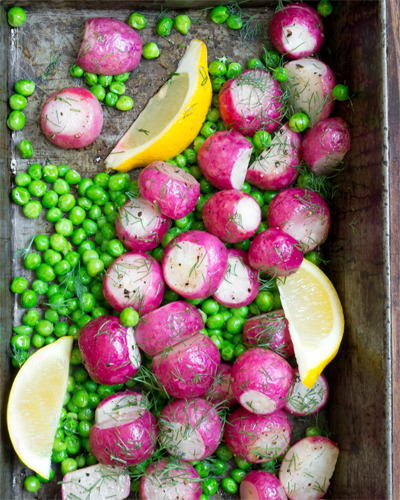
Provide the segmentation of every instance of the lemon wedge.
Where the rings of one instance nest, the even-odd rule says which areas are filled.
[[[166,82],[155,96],[151,98],[144,109],[115,147],[105,161],[106,168],[124,172],[139,167],[143,167],[156,160],[166,160],[172,158],[180,153],[191,144],[198,134],[211,104],[212,91],[207,62],[207,47],[201,40],[192,40],[179,64],[175,74]]]
[[[278,282],[282,305],[286,316],[302,383],[309,388],[313,386],[325,367],[337,354],[344,332],[344,321],[343,310],[337,292],[328,278],[317,266],[304,259],[299,269],[280,283]]]
[[[47,346],[40,349],[30,357],[20,369],[12,385],[7,408],[7,423],[11,441],[18,456],[25,465],[46,479],[49,479],[53,442],[61,414],[68,379],[69,363],[73,340],[72,336],[66,336]]]

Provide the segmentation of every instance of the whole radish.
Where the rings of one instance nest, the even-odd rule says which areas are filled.
[[[116,230],[119,240],[129,249],[135,251],[148,251],[153,249],[158,246],[170,227],[171,223],[170,219],[160,213],[152,203],[142,197],[131,200],[128,200],[119,210],[118,216],[116,220]]]
[[[220,190],[229,189],[233,189],[242,190],[252,151],[252,144],[242,135],[232,130],[216,132],[207,138],[200,148],[197,156],[197,160],[201,171],[208,181]]]
[[[339,448],[334,442],[327,438],[322,436],[313,436],[304,438],[293,445],[286,453],[282,461],[279,474],[280,481],[289,499],[294,500],[316,500],[322,498],[328,490],[330,483],[330,479],[333,474],[339,454]],[[296,466],[292,465],[296,462]]]
[[[184,217],[194,210],[200,195],[200,184],[193,176],[178,167],[166,162],[159,161],[155,161],[143,169],[139,177],[138,182],[139,188],[142,196],[158,207],[162,214],[173,219],[179,219]]]
[[[138,393],[128,391],[123,393],[116,393],[106,398],[97,406],[95,414],[95,424],[90,428],[89,445],[94,455],[100,463],[108,465],[135,465],[151,457],[155,449],[157,442],[156,422],[154,416],[149,410],[149,402],[145,397]]]
[[[245,192],[234,190],[219,191],[211,196],[204,205],[202,210],[203,220],[207,231],[216,236],[221,240],[228,243],[237,243],[245,240],[255,235],[259,227],[262,218],[260,206],[254,198]]]
[[[320,411],[327,403],[329,396],[329,387],[325,376],[321,374],[314,385],[311,389],[305,386],[301,381],[297,367],[294,371],[295,375],[295,382],[290,392],[288,401],[284,407],[285,411],[297,416],[306,416]]]
[[[40,119],[43,134],[54,144],[60,147],[76,149],[86,147],[95,141],[101,132],[103,124],[103,112],[99,101],[89,90],[78,87],[64,88],[50,95],[43,106]]]
[[[100,384],[112,385],[126,382],[134,376],[140,367],[140,353],[135,341],[133,329],[122,326],[118,317],[114,316],[101,316],[90,321],[80,329],[78,336],[79,347],[85,367],[93,380]]]
[[[289,331],[288,321],[285,317],[283,309],[279,309],[259,316],[255,316],[246,321],[243,328],[243,337],[245,345],[249,347],[259,347],[269,349],[284,357],[290,357],[294,352],[294,350]]]
[[[254,415],[243,408],[239,408],[232,413],[228,418],[224,430],[224,438],[227,445],[232,451],[235,456],[252,463],[263,463],[273,460],[284,452],[290,443],[291,435],[291,425],[288,418],[284,412],[279,410],[269,415]]]
[[[187,460],[202,460],[213,454],[220,443],[222,438],[223,425],[217,410],[202,398],[194,398],[196,399],[175,400],[166,405],[161,412],[158,422],[159,428],[159,440],[171,455]]]
[[[271,40],[278,52],[289,59],[298,59],[314,55],[320,48],[324,40],[324,25],[321,17],[315,9],[307,4],[299,3],[293,3],[284,7],[275,14],[270,22],[269,29]]]
[[[220,285],[213,295],[213,298],[219,303],[227,307],[237,308],[246,306],[252,302],[258,294],[260,286],[257,271],[250,266],[247,253],[245,251],[237,249],[228,249],[228,268],[225,277]]]
[[[287,500],[287,497],[281,483],[274,474],[261,470],[256,470],[248,473],[240,483],[240,496],[241,500]]]
[[[283,114],[282,91],[277,81],[268,71],[257,69],[250,69],[245,71],[240,75],[233,79],[227,80],[221,88],[218,99],[221,118],[226,127],[251,137],[260,129],[269,132],[273,132],[278,126]]]
[[[302,246],[305,253],[313,250],[319,245],[325,242],[330,230],[331,224],[331,213],[328,205],[322,196],[313,191],[302,188],[290,188],[277,194],[270,203],[267,215],[268,225],[281,230],[299,242]]]
[[[176,301],[159,308],[143,316],[141,321],[136,328],[135,334],[135,338],[138,345],[146,354],[153,356],[194,335],[204,328],[204,321],[200,313],[196,307],[184,301]]]
[[[345,155],[349,150],[351,145],[351,138],[348,124],[341,117],[333,117],[320,121],[311,129],[306,132],[302,143],[304,158],[313,173],[318,176],[331,174],[338,165],[343,159]]]
[[[165,286],[160,265],[154,258],[142,252],[129,252],[120,256],[111,264],[106,273],[103,280],[103,292],[105,300],[117,311],[120,312],[127,307],[131,307],[141,314],[145,314],[157,308],[161,303]]]
[[[221,363],[218,367],[216,374],[211,386],[208,390],[206,394],[206,400],[219,407],[225,408],[233,406],[237,402],[235,397],[232,391],[231,385],[231,381],[232,365],[225,363]]]
[[[248,256],[250,265],[255,269],[272,277],[280,276],[281,277],[288,276],[296,272],[303,260],[302,246],[292,237],[279,229],[272,228],[268,228],[256,236],[253,240],[250,245]]]
[[[103,17],[86,19],[85,28],[82,42],[77,59],[77,65],[82,68],[85,72],[94,73],[100,75],[116,75],[128,72],[135,68],[140,62],[142,51],[142,44],[140,36],[129,26],[120,20]]]
[[[251,184],[263,190],[279,190],[289,187],[297,178],[299,174],[299,166],[302,158],[301,139],[301,134],[293,131],[289,127],[287,122],[276,133],[269,147],[260,154],[250,166],[246,174],[246,181]]]
[[[270,414],[284,407],[294,377],[293,370],[285,359],[272,351],[261,348],[253,348],[244,352],[238,357],[233,366],[232,373],[232,390],[239,403],[247,410],[255,414],[262,415]]]
[[[220,240],[214,236],[203,231],[192,230],[183,233],[174,238],[166,247],[162,260],[162,268],[165,281],[169,287],[180,295],[184,297],[196,299],[205,298],[213,294],[220,285],[225,275],[228,265],[228,256],[226,248]]]

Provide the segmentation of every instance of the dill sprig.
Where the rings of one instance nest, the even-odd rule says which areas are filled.
[[[334,198],[337,191],[340,175],[342,168],[336,168],[334,172],[328,176],[317,176],[303,163],[300,170],[301,187],[303,187],[319,194],[326,200],[328,204],[332,204]]]
[[[35,236],[34,238],[33,236],[29,244],[26,248],[20,249],[15,252],[15,256],[20,255],[24,258],[26,257],[30,250],[34,241]]]
[[[58,54],[54,53],[51,50],[50,55],[50,61],[44,73],[38,77],[38,79],[45,83],[50,76],[55,76],[55,75],[60,64],[62,59],[62,51]]]
[[[21,350],[17,349],[14,347],[11,348],[10,355],[11,359],[15,361],[20,369],[22,366],[30,356],[33,353],[26,353],[26,351]]]

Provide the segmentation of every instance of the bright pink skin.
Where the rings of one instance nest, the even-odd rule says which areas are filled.
[[[293,370],[286,360],[274,352],[266,349],[256,347],[248,350],[241,354],[236,360],[233,366],[232,373],[232,390],[239,403],[250,412],[260,415],[270,414],[284,407],[294,376]]]
[[[251,184],[263,190],[280,190],[289,187],[297,178],[299,174],[299,169],[297,168],[301,162],[302,157],[301,140],[301,134],[292,131],[287,123],[277,131],[269,147],[259,155],[247,171],[246,176],[246,181]]]
[[[259,292],[260,284],[257,271],[250,266],[247,253],[245,251],[237,249],[228,249],[228,269],[224,279],[219,287],[213,295],[214,300],[227,307],[237,308],[249,305],[255,299]]]
[[[293,354],[294,350],[290,335],[288,322],[284,315],[283,309],[279,309],[265,314],[253,317],[246,321],[243,328],[243,337],[245,345],[252,347],[261,347],[269,349],[286,358]]]
[[[133,377],[140,367],[140,354],[135,343],[132,328],[129,336],[129,329],[121,325],[119,318],[115,316],[102,316],[90,321],[80,329],[78,336],[78,341],[84,364],[91,378],[97,383],[109,385],[124,383]]]
[[[128,415],[119,423],[116,418],[110,420],[106,427],[104,421],[99,423],[97,413],[102,411],[102,407],[107,403],[111,402],[110,410],[113,406],[113,400],[118,401],[121,396],[133,395],[140,399],[143,395],[129,391],[113,394],[102,401],[96,409],[96,424],[90,429],[89,444],[93,454],[100,463],[108,465],[135,465],[147,459],[151,456],[155,449],[157,442],[156,420],[152,413],[143,405],[136,416],[131,421]]]
[[[161,412],[158,423],[160,429],[159,434],[159,439],[166,447],[168,452],[172,455],[178,455],[186,460],[202,460],[213,454],[222,440],[223,425],[217,410],[202,398],[195,398],[187,400],[175,400],[166,405]],[[176,432],[178,427],[180,432]],[[175,435],[175,438],[170,438]]]
[[[76,149],[86,147],[95,141],[101,132],[103,124],[103,112],[99,100],[87,89],[76,87],[69,87],[53,93],[46,101],[41,112],[41,127],[44,134],[53,144],[66,149],[69,148]]]
[[[128,72],[135,68],[139,64],[142,52],[142,44],[140,36],[136,32],[136,31],[120,20],[102,17],[88,19],[85,24],[85,28],[83,39],[77,59],[77,65],[87,72],[102,75],[116,75]]]
[[[225,363],[221,363],[218,368],[216,375],[211,386],[207,392],[206,396],[209,401],[214,405],[218,405],[218,407],[231,407],[235,405],[237,401],[232,391],[231,386],[231,379],[232,365]]]
[[[170,460],[162,460],[159,462],[153,462],[146,470],[140,480],[140,489],[139,494],[141,500],[199,500],[202,492],[202,484],[198,473],[190,464],[183,460],[174,461],[172,467],[168,464]]]
[[[306,416],[320,411],[327,403],[329,396],[329,387],[326,377],[321,373],[312,389],[310,389],[304,386],[301,381],[298,368],[294,369],[295,377],[295,381],[293,386],[287,403],[284,408],[285,411],[297,416]]]
[[[332,117],[318,122],[314,127],[306,132],[302,143],[304,158],[310,169],[317,176],[330,174],[338,165],[349,150],[351,146],[351,138],[348,124],[341,117]]]
[[[221,240],[228,243],[237,243],[245,240],[253,236],[257,231],[262,219],[261,209],[258,203],[247,193],[235,190],[219,191],[210,197],[203,207],[202,214],[206,230],[216,236]]]
[[[181,169],[169,163],[160,161],[155,161],[143,169],[139,177],[138,182],[139,188],[142,196],[158,206],[162,214],[175,220],[184,217],[194,210],[200,195],[200,184],[194,177]]]
[[[184,301],[177,301],[168,304],[149,313],[143,316],[141,321],[137,327],[135,333],[135,338],[138,345],[144,352],[151,356],[159,353],[168,348],[173,346],[197,333],[204,328],[204,321],[200,313],[196,307]]]
[[[198,164],[201,171],[208,181],[220,190],[231,189],[242,189],[252,149],[251,143],[240,134],[234,131],[220,131],[214,133],[206,139],[199,151],[197,157]],[[241,168],[243,174],[236,173],[235,164],[244,155],[244,160],[241,164]],[[231,174],[234,170],[234,175]]]
[[[282,485],[275,475],[275,474],[260,470],[256,470],[247,474],[240,484],[240,496],[241,500],[288,500]]]
[[[278,52],[285,55],[287,59],[298,59],[316,54],[320,48],[324,40],[324,27],[322,19],[316,10],[307,4],[299,3],[292,3],[276,13],[270,22],[269,29],[272,43]]]
[[[284,412],[279,410],[269,415],[254,415],[243,408],[239,408],[232,413],[228,418],[224,430],[224,438],[227,445],[236,456],[252,463],[262,463],[270,461],[274,459],[285,451],[290,442],[291,436],[291,425],[288,418]]]
[[[141,251],[145,252],[153,249],[159,245],[162,239],[169,229],[171,224],[170,219],[157,211],[156,207],[150,202],[142,197],[131,200],[129,200],[120,208],[116,223],[117,238],[129,249],[135,251]]]
[[[302,246],[305,253],[312,251],[319,245],[325,242],[328,236],[331,226],[331,213],[328,205],[322,196],[315,192],[302,188],[290,188],[277,194],[270,203],[267,215],[268,225],[281,230],[299,242]]]
[[[281,230],[271,227],[258,234],[250,244],[249,253],[249,260],[250,264],[253,268],[273,277],[279,276],[281,277],[288,276],[296,272],[300,266],[303,260],[303,254],[301,245],[292,237]]]
[[[154,258],[142,252],[129,252],[118,257],[108,269],[103,279],[103,294],[106,301],[116,310],[120,312],[127,307],[133,307],[140,315],[145,314],[157,308],[161,304],[165,286],[160,265]]]
[[[190,398],[197,397],[203,394],[208,390],[212,383],[221,360],[219,350],[211,339],[201,333],[197,334],[172,347],[172,349],[154,356],[152,366],[153,372],[157,379],[159,384],[164,387],[167,393],[171,396],[177,398]]]
[[[226,249],[222,242],[214,236],[203,231],[192,230],[183,233],[179,235],[169,243],[165,249],[162,260],[162,268],[165,281],[170,288],[179,294],[184,297],[196,299],[205,298],[213,294],[220,285],[225,275],[228,265],[228,254]]]
[[[227,80],[221,88],[218,99],[219,103],[219,109],[223,123],[230,129],[232,128],[243,135],[252,136],[259,130],[264,130],[268,132],[273,132],[278,126],[283,114],[282,97],[282,91],[276,79],[274,79],[268,71],[250,69],[245,71],[240,75],[233,79]]]

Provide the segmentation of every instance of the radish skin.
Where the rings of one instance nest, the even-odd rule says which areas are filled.
[[[240,496],[241,500],[287,500],[287,497],[283,488],[280,482],[274,474],[264,471],[258,470],[256,471],[252,471],[246,475],[240,484]]]
[[[206,393],[206,400],[211,402],[214,406],[226,408],[231,407],[237,403],[231,387],[231,381],[232,365],[225,363],[221,363],[218,368],[214,379],[211,386]]]
[[[295,381],[290,393],[288,401],[283,410],[296,416],[306,416],[320,411],[327,403],[329,396],[329,388],[327,380],[325,376],[321,374],[312,388],[307,388],[301,381],[298,368],[294,369],[295,377]]]

